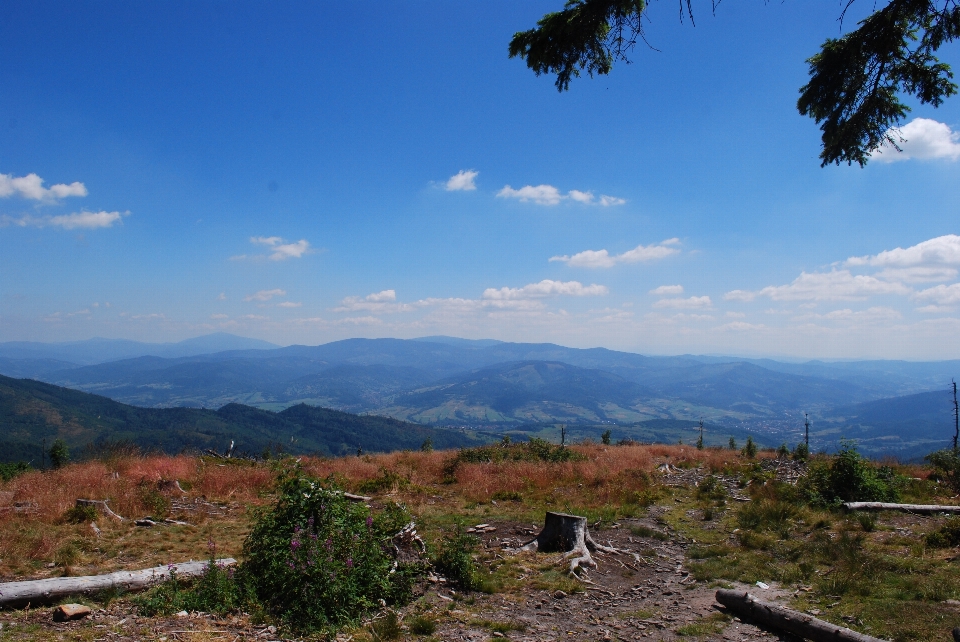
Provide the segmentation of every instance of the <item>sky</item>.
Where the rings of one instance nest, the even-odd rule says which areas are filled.
[[[874,3],[857,3],[841,25],[839,1],[723,2],[712,16],[707,2],[694,3],[696,23],[679,19],[675,2],[653,3],[642,43],[608,76],[575,79],[564,94],[506,54],[510,36],[563,4],[561,0],[454,2],[25,2],[0,2],[0,315],[0,341],[68,341],[99,337],[171,342],[220,330],[286,344],[314,345],[351,337],[457,336],[617,349],[650,354],[715,354],[803,359],[960,359],[960,96],[935,109],[915,104],[903,127],[903,153],[885,149],[865,166],[820,167],[819,127],[795,109],[810,57],[824,40],[848,30]],[[960,44],[941,49],[944,61],[960,65]]]

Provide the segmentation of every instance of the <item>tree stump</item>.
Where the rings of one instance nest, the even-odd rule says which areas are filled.
[[[547,512],[543,528],[537,537],[521,547],[522,551],[557,552],[565,552],[564,559],[570,558],[569,574],[575,575],[585,567],[596,568],[597,564],[590,553],[597,551],[614,554],[622,553],[619,549],[603,546],[596,543],[589,534],[586,517],[551,512]]]

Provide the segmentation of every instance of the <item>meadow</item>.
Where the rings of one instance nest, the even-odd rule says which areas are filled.
[[[479,579],[471,591],[438,580],[431,569],[419,578],[411,601],[369,614],[338,632],[356,640],[398,637],[448,639],[471,635],[536,639],[615,637],[622,639],[706,639],[734,626],[745,639],[761,639],[774,633],[739,621],[710,603],[716,587],[768,585],[773,596],[795,608],[878,637],[896,640],[946,639],[960,620],[960,582],[956,574],[958,530],[950,518],[898,514],[848,514],[835,508],[815,476],[827,474],[838,459],[819,456],[806,463],[778,453],[673,445],[609,445],[586,443],[538,454],[518,443],[459,451],[400,452],[378,455],[257,461],[189,456],[153,456],[130,452],[64,466],[58,470],[26,472],[0,485],[0,577],[4,581],[100,573],[217,557],[242,557],[243,545],[260,514],[277,502],[277,477],[290,470],[350,492],[371,496],[373,511],[395,503],[405,506],[432,552],[443,546],[444,537],[482,523],[471,555]],[[54,626],[46,608],[0,611],[0,640],[47,639],[53,632],[65,639],[136,639],[179,639],[169,631],[184,630],[183,619],[168,615],[143,616],[136,596],[117,594],[80,599],[98,608],[92,619]],[[580,579],[565,575],[566,564],[556,555],[512,552],[542,526],[545,510],[586,516],[595,538],[638,553],[637,560],[598,556],[599,569]],[[858,474],[894,490],[902,501],[956,503],[955,492],[927,466],[883,466],[854,457]],[[257,635],[295,636],[267,614],[237,608],[229,613],[190,619],[191,640],[220,639],[227,629],[240,638]],[[76,498],[105,500],[124,521],[76,510]],[[132,520],[147,517],[187,523],[137,527]],[[565,606],[544,616],[544,606],[562,592]]]

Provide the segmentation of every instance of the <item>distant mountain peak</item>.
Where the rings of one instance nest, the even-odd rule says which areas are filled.
[[[439,343],[470,348],[485,348],[506,343],[502,341],[491,339],[467,339],[442,335],[435,335],[433,336],[421,337],[413,339],[415,341],[433,343]]]

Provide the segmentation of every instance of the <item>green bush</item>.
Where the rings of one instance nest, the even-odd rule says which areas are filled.
[[[149,617],[160,615],[169,615],[182,611],[212,613],[222,615],[236,610],[249,601],[249,596],[245,595],[243,585],[235,581],[233,568],[223,568],[212,558],[203,575],[191,582],[182,580],[176,576],[175,570],[171,569],[170,578],[147,593],[134,599],[140,613]]]
[[[793,452],[793,459],[797,461],[806,461],[809,457],[809,447],[806,442],[799,442],[796,446]]]
[[[943,482],[950,486],[955,491],[960,492],[960,452],[949,449],[943,449],[930,454],[924,458],[930,462],[934,469],[934,473],[931,477]]]
[[[432,560],[434,567],[446,578],[465,590],[479,590],[483,588],[483,582],[474,555],[480,539],[465,532],[462,524],[458,523],[452,532],[445,534],[435,555]]]
[[[927,534],[924,538],[925,543],[932,548],[946,548],[960,545],[960,518],[950,518],[938,529]]]
[[[0,463],[0,480],[6,482],[11,480],[15,477],[30,471],[32,468],[27,462],[19,461],[20,462],[4,463]]]
[[[756,445],[752,439],[752,436],[748,436],[745,446],[742,451],[742,454],[751,459],[752,459],[756,456],[758,449]]]
[[[427,636],[431,635],[437,630],[437,623],[435,619],[424,615],[418,615],[410,619],[409,624],[409,629],[412,634]]]
[[[811,464],[807,476],[801,479],[800,486],[810,504],[821,506],[835,506],[844,502],[859,501],[898,502],[900,497],[900,489],[903,485],[904,479],[887,466],[875,467],[861,456],[850,442],[845,442],[833,460],[822,459]]]
[[[261,513],[243,548],[244,562],[240,570],[241,578],[265,610],[294,631],[303,632],[334,629],[355,622],[382,604],[401,604],[409,600],[417,567],[412,564],[401,564],[394,568],[391,539],[409,520],[409,514],[401,506],[391,505],[375,516],[365,505],[347,500],[338,490],[324,488],[319,481],[294,474],[281,478],[278,501],[272,509]]]
[[[498,445],[461,449],[446,465],[443,472],[445,481],[451,483],[455,481],[457,467],[462,463],[486,463],[510,461],[524,461],[557,463],[572,461],[585,461],[585,456],[562,445],[555,445],[544,439],[532,437],[526,443],[510,443],[509,436],[505,436],[502,442]]]
[[[65,512],[63,518],[65,522],[73,523],[77,524],[96,521],[98,514],[96,507],[88,505],[75,505]]]

